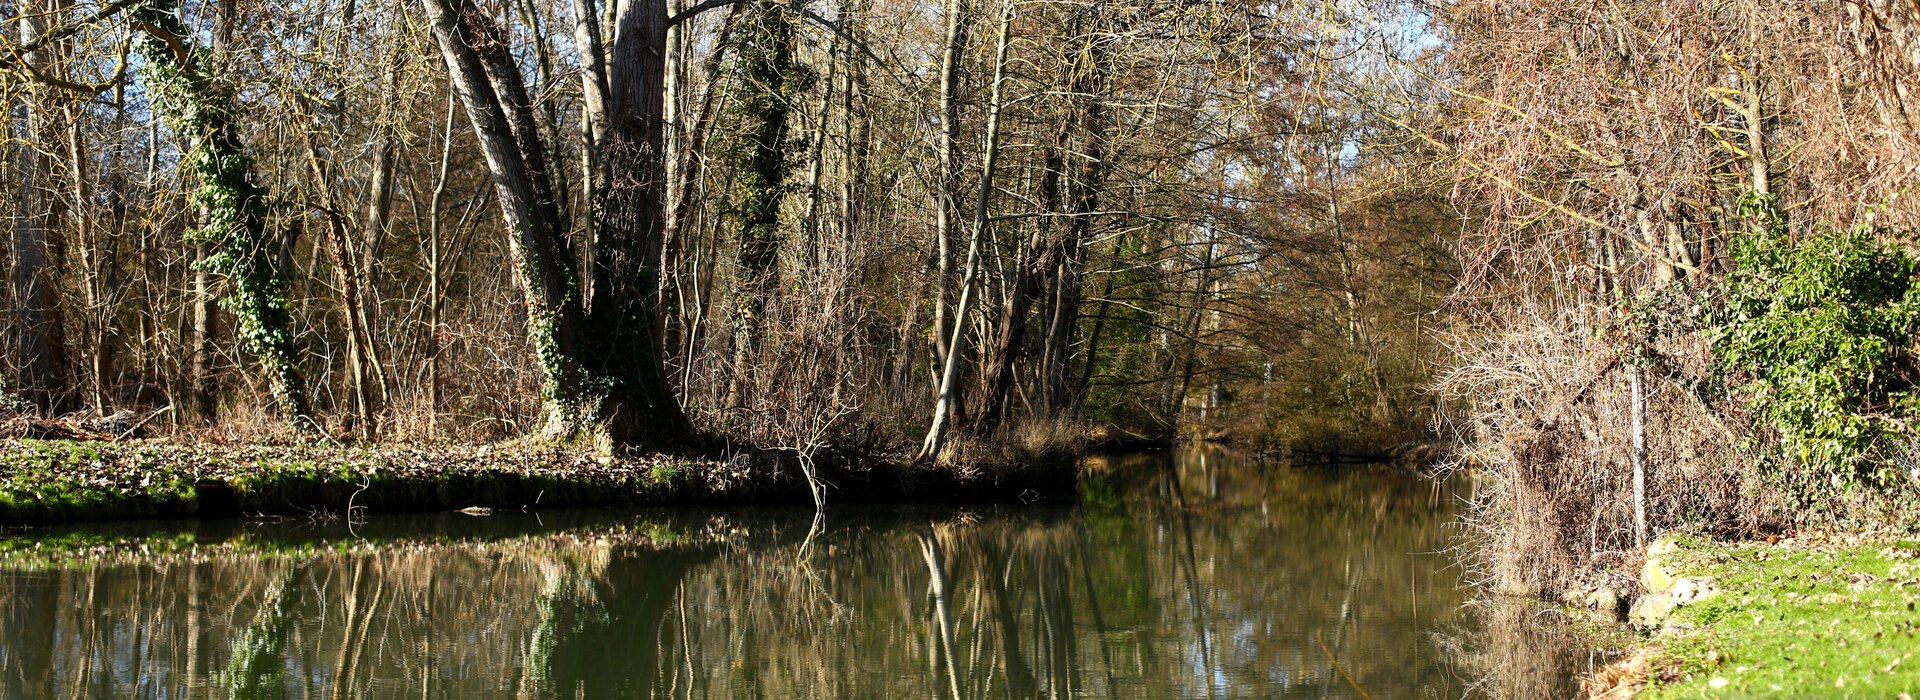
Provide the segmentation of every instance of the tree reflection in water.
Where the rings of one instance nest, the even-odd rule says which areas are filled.
[[[349,538],[339,524],[210,522],[113,531],[35,531],[25,537],[111,543],[79,555],[40,555],[18,542],[0,562],[0,697],[278,698],[663,697],[684,698],[1325,697],[1461,697],[1480,690],[1515,696],[1566,686],[1566,654],[1484,683],[1473,674],[1503,672],[1485,660],[1501,643],[1475,637],[1489,630],[1526,635],[1528,627],[1463,615],[1459,572],[1446,556],[1456,499],[1451,488],[1370,468],[1326,470],[1257,463],[1221,451],[1187,451],[1096,460],[1089,465],[1083,502],[1073,507],[834,508],[810,542],[811,509],[615,511],[377,518]],[[1502,653],[1544,654],[1532,636]]]

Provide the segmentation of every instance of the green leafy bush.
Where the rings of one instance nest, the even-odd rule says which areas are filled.
[[[1760,223],[1733,243],[1733,270],[1725,282],[1725,303],[1712,326],[1713,351],[1755,410],[1758,419],[1778,432],[1783,481],[1803,499],[1862,483],[1883,484],[1892,474],[1890,458],[1899,438],[1906,437],[1915,408],[1914,371],[1908,347],[1920,325],[1920,286],[1915,286],[1916,257],[1881,241],[1869,227],[1822,232],[1796,240],[1788,231],[1771,197],[1750,194],[1742,200],[1742,213]]]

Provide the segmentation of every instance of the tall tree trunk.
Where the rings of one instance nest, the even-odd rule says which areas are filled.
[[[1093,316],[1093,324],[1089,331],[1080,374],[1074,385],[1071,400],[1076,404],[1083,404],[1090,390],[1092,380],[1097,369],[1097,359],[1106,328],[1106,323],[1110,315],[1118,274],[1117,270],[1109,270],[1105,273],[1103,288],[1099,295],[1097,309]],[[1120,251],[1125,249],[1126,239],[1122,237],[1114,243],[1112,256],[1117,264]]]
[[[1009,283],[1006,303],[998,317],[992,337],[993,344],[983,356],[979,397],[971,427],[974,433],[985,436],[998,428],[1013,379],[1015,363],[1022,351],[1028,313],[1062,258],[1062,246],[1055,236],[1051,214],[1058,210],[1068,122],[1063,120],[1053,145],[1047,148],[1042,158],[1043,171],[1038,187],[1039,217],[1035,218],[1031,234],[1014,267],[1014,279]]]
[[[556,204],[530,98],[504,36],[469,0],[421,0],[450,75],[488,163],[529,315],[529,332],[545,376],[549,437],[604,439],[607,447],[663,447],[683,440],[693,432],[665,379],[659,335],[658,295],[663,189],[662,141],[664,54],[667,18],[664,0],[635,0],[622,3],[615,14],[612,46],[590,45],[578,48],[593,59],[583,64],[609,87],[598,109],[590,99],[586,116],[596,144],[592,207],[597,238],[592,248],[592,300],[584,300]]]
[[[215,295],[212,278],[205,266],[196,264],[193,268],[189,302],[191,306],[191,325],[188,342],[189,365],[188,390],[189,413],[192,419],[206,425],[217,419],[213,371],[217,317],[215,310]],[[203,242],[195,242],[191,247],[195,260],[204,260],[212,254],[212,247]]]
[[[1186,322],[1183,328],[1185,347],[1180,354],[1169,359],[1176,359],[1179,367],[1176,381],[1172,382],[1166,401],[1164,425],[1169,437],[1176,435],[1196,370],[1201,334],[1209,299],[1214,292],[1212,270],[1215,264],[1219,237],[1216,230],[1217,222],[1209,222],[1204,230],[1206,239]]]
[[[1109,122],[1104,101],[1111,70],[1108,48],[1097,38],[1097,30],[1087,46],[1092,69],[1081,115],[1084,160],[1071,189],[1072,215],[1068,221],[1064,255],[1055,282],[1056,292],[1052,317],[1047,336],[1045,369],[1042,373],[1042,407],[1052,415],[1066,409],[1078,410],[1081,394],[1068,389],[1068,370],[1082,296],[1082,273],[1086,244],[1092,238],[1094,219],[1100,207],[1108,170]],[[1097,347],[1097,339],[1090,338],[1086,351],[1090,357]],[[1111,294],[1112,276],[1108,277],[1107,295]],[[1104,23],[1095,23],[1096,30],[1105,27]]]
[[[933,322],[933,367],[944,367],[949,341],[949,303],[953,296],[953,273],[952,231],[958,215],[955,189],[958,185],[959,86],[962,57],[967,39],[964,0],[944,0],[945,25],[941,71],[940,136],[938,147],[938,181],[935,188],[935,236],[934,267],[937,280]]]
[[[980,245],[990,223],[989,207],[1000,149],[999,134],[1006,68],[1015,0],[1002,0],[1003,4],[996,42],[993,77],[984,144],[980,184],[975,204],[973,228],[958,303],[955,308],[948,351],[944,360],[932,421],[919,454],[920,460],[931,460],[939,455],[944,446],[956,405],[960,359],[965,353],[966,320],[973,302],[974,282],[980,266]]]
[[[10,282],[20,317],[11,324],[9,355],[18,372],[19,386],[11,387],[43,411],[58,412],[68,408],[67,366],[63,328],[50,249],[51,237],[56,235],[47,219],[50,208],[38,179],[43,157],[31,144],[46,142],[47,120],[28,95],[15,110],[18,185],[9,254],[14,264]],[[19,22],[21,43],[33,42],[45,30],[43,14],[36,12],[21,12]],[[23,58],[37,64],[44,58],[34,51]]]
[[[105,278],[110,268],[110,235],[103,233],[92,206],[91,172],[89,167],[91,156],[82,133],[85,110],[76,103],[65,107],[65,140],[71,202],[68,208],[73,226],[71,248],[77,255],[82,311],[81,331],[84,338],[90,399],[94,412],[106,416],[112,403],[110,387],[114,354],[111,327],[114,320]]]
[[[733,302],[733,365],[727,393],[727,406],[738,407],[744,399],[745,387],[753,382],[750,372],[761,342],[763,317],[776,287],[780,234],[780,210],[788,187],[790,118],[798,92],[812,79],[810,73],[794,61],[796,19],[790,11],[767,0],[747,0],[745,24],[737,30],[736,73],[741,83],[741,93],[732,111],[742,120],[740,141],[732,145],[733,175],[739,198],[724,207],[736,233],[738,266]]]
[[[1104,128],[1097,98],[1087,98],[1105,83],[1105,51],[1095,34],[1086,31],[1088,17],[1081,14],[1069,22],[1067,50],[1060,63],[1065,72],[1060,88],[1076,102],[1086,101],[1084,109],[1070,109],[1061,114],[1052,144],[1044,150],[1037,197],[1039,214],[1027,245],[1021,253],[994,336],[994,344],[984,363],[978,412],[973,428],[982,435],[994,431],[1002,420],[1018,362],[1023,353],[1028,312],[1046,290],[1054,290],[1055,302],[1064,300],[1057,289],[1071,256],[1077,256],[1081,240],[1088,232],[1102,172]],[[1077,126],[1086,135],[1085,154],[1091,160],[1071,175],[1065,158],[1074,151],[1073,136]],[[1067,310],[1055,308],[1049,319],[1049,332],[1070,336],[1071,321],[1059,314]],[[1047,364],[1055,351],[1050,344],[1042,344],[1041,395],[1046,396]],[[1067,213],[1065,226],[1053,225],[1056,213]]]
[[[589,118],[606,125],[594,186],[598,238],[594,247],[594,301],[591,309],[601,373],[612,385],[609,395],[620,404],[605,419],[616,444],[680,441],[693,433],[665,373],[660,328],[659,297],[664,221],[664,65],[667,25],[666,0],[625,0],[615,15],[613,44],[605,54],[610,89],[605,114]]]
[[[800,223],[805,231],[803,266],[808,270],[816,269],[821,264],[820,241],[822,225],[821,218],[826,155],[826,144],[830,140],[829,125],[839,64],[841,35],[836,33],[828,45],[824,57],[827,67],[824,78],[820,83],[818,106],[816,110],[807,159],[808,173],[806,185],[806,212]],[[849,2],[842,0],[838,13],[843,20],[847,16]],[[849,114],[846,118],[849,122],[853,117]]]
[[[309,131],[302,128],[299,132],[313,190],[320,200],[321,215],[325,218],[326,246],[339,290],[341,309],[346,324],[348,347],[347,359],[355,413],[359,419],[360,430],[370,432],[375,429],[374,415],[378,410],[375,385],[368,366],[373,346],[361,307],[363,303],[360,291],[358,269],[351,236],[345,218],[334,197],[330,182]]]
[[[1350,351],[1362,357],[1371,390],[1373,419],[1382,423],[1390,420],[1394,411],[1377,349],[1363,319],[1358,289],[1359,273],[1353,258],[1353,243],[1341,205],[1338,174],[1337,156],[1329,146],[1322,155],[1326,165],[1328,216],[1335,239],[1337,257],[1341,274],[1341,297],[1345,318],[1346,340]]]
[[[370,335],[380,300],[380,270],[375,264],[381,257],[389,229],[388,221],[392,203],[396,140],[390,125],[397,96],[401,57],[395,55],[387,65],[379,126],[375,144],[375,158],[368,181],[368,199],[359,240],[345,239],[361,251],[351,256],[354,263],[353,271],[362,282],[364,292],[354,310],[360,327]],[[374,392],[373,401],[376,408],[390,403],[391,382],[377,343],[369,342],[364,350]]]
[[[561,231],[557,229],[558,215],[546,179],[544,158],[518,68],[504,48],[505,37],[471,4],[462,0],[422,0],[452,81],[490,170],[518,281],[527,307],[530,337],[544,375],[543,395],[548,410],[548,431],[570,436],[591,408],[582,406],[589,383],[581,358],[584,317],[577,276]]]
[[[703,177],[706,146],[719,110],[720,74],[740,12],[737,5],[730,8],[701,69],[704,83],[694,124],[683,127],[685,132],[672,156],[667,218],[665,223],[662,270],[678,270],[692,247],[688,245],[688,228],[698,207],[695,198]],[[662,307],[669,337],[677,340],[668,345],[689,356],[694,352],[698,335],[686,310],[689,306],[683,284],[688,283],[683,274],[669,284],[662,284]],[[689,24],[681,23],[679,32],[687,32]],[[691,296],[699,298],[703,295],[696,289]],[[703,305],[692,305],[697,309],[704,309]]]
[[[1637,359],[1630,369],[1630,434],[1634,535],[1635,547],[1643,547],[1648,533],[1645,514],[1646,493],[1644,488],[1647,463],[1646,431],[1647,427],[1647,397],[1644,384],[1645,371]]]
[[[204,242],[194,242],[192,247],[195,263],[192,267],[191,308],[191,325],[188,343],[189,369],[188,386],[188,416],[202,424],[210,424],[217,420],[214,369],[218,317],[215,306],[216,298],[214,281],[207,265],[197,262],[207,260],[213,253],[213,247]],[[215,61],[225,60],[237,18],[237,0],[216,0],[213,30],[209,49]],[[205,207],[200,207],[200,218],[206,220]]]
[[[284,419],[304,429],[310,422],[305,383],[299,373],[284,278],[278,266],[279,240],[266,231],[266,194],[252,174],[252,159],[245,154],[234,125],[235,109],[227,92],[219,87],[203,65],[200,51],[177,15],[177,2],[155,0],[133,7],[133,24],[143,32],[137,46],[144,60],[142,72],[158,112],[194,144],[184,161],[201,182],[195,199],[206,209],[207,224],[191,236],[212,245],[212,254],[200,263],[228,277],[231,288],[225,302],[235,315],[240,343],[261,362],[270,392]]]
[[[440,157],[434,187],[430,196],[428,224],[427,345],[426,409],[428,413],[429,435],[438,436],[438,416],[441,403],[442,324],[445,290],[443,263],[442,222],[443,203],[451,167],[454,120],[455,95],[449,91],[443,128]]]

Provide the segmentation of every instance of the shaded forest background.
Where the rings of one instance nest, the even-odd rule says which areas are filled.
[[[601,117],[631,11],[667,18],[655,197],[657,281],[609,293],[598,276],[575,273],[573,292],[590,317],[645,288],[658,314],[655,348],[673,399],[700,430],[765,445],[828,443],[856,449],[911,450],[946,392],[959,433],[992,441],[1228,435],[1260,444],[1396,446],[1428,433],[1432,315],[1452,282],[1450,240],[1459,220],[1433,188],[1410,185],[1375,143],[1391,136],[1350,92],[1351,55],[1387,39],[1370,9],[1245,3],[1112,3],[1003,0],[672,3],[517,0],[498,2],[180,2],[177,42],[135,12],[173,16],[169,2],[1,2],[0,98],[9,106],[0,213],[9,223],[5,391],[27,410],[156,416],[148,427],[218,439],[274,439],[285,432],[287,380],[302,383],[299,426],[340,439],[499,439],[542,432],[561,407],[538,345],[551,300],[527,290],[525,241],[502,215],[499,188],[434,28],[443,16],[521,76],[531,166],[545,183],[559,256],[588,271],[610,237],[605,178],[646,171],[612,166]],[[199,159],[218,130],[228,128],[257,223],[221,219]],[[259,347],[238,303],[280,284],[286,336]],[[159,71],[179,43],[192,51],[181,72],[199,82],[175,93]],[[956,339],[962,348],[947,392],[945,359]],[[184,101],[197,123],[167,119]]]

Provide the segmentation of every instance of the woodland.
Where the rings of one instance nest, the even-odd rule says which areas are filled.
[[[1379,182],[1391,177],[1360,144],[1378,136],[1339,89],[1339,55],[1365,40],[1340,15],[1257,4],[949,1],[939,7],[868,0],[837,2],[254,2],[7,2],[0,84],[8,109],[4,215],[8,219],[5,390],[19,414],[120,416],[147,431],[228,441],[560,440],[618,449],[673,449],[720,439],[767,446],[817,445],[930,459],[976,444],[1068,445],[1094,440],[1167,441],[1180,434],[1330,445],[1358,436],[1369,452],[1411,443],[1427,434],[1426,331],[1448,283],[1443,201]]]
[[[1264,450],[1377,457],[1440,445],[1444,468],[1473,474],[1472,570],[1496,588],[1542,594],[1609,568],[1669,530],[1757,537],[1815,523],[1897,526],[1917,481],[1914,341],[1920,322],[1914,243],[1920,12],[1897,0],[1422,1],[738,0],[18,0],[0,3],[0,100],[4,115],[4,393],[13,416],[78,416],[187,441],[385,443],[548,441],[614,451],[698,450],[718,443],[869,454],[959,466],[1017,445],[1026,454],[1120,441],[1226,440]]]

